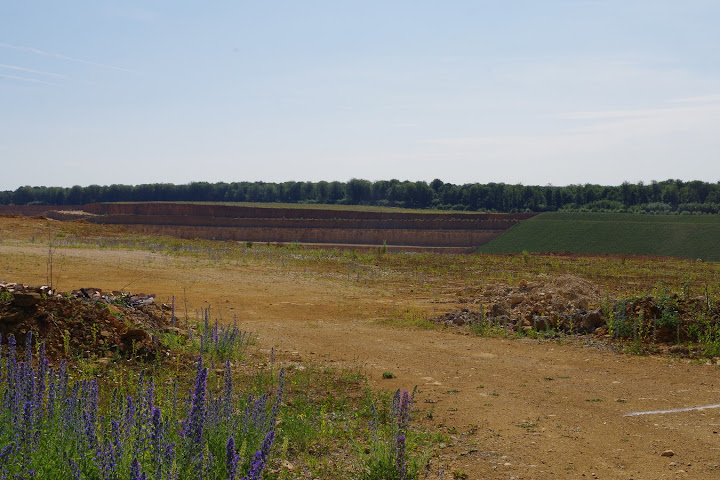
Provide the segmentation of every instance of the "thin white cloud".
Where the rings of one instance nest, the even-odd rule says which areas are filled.
[[[54,52],[50,52],[27,46],[21,46],[0,42],[0,47],[20,51],[36,54],[37,55],[46,56],[63,60],[97,67],[107,69],[131,73],[135,73],[134,71],[126,68],[108,64],[86,60],[69,56]]]
[[[115,5],[107,5],[105,9],[106,14],[112,17],[122,18],[144,23],[151,22],[157,19],[157,14],[153,11],[138,7],[134,7]]]
[[[670,103],[677,103],[696,104],[701,103],[705,104],[712,103],[716,103],[720,102],[720,94],[712,94],[708,95],[700,96],[681,98],[674,99],[667,101]]]
[[[616,183],[619,171],[627,178],[647,179],[653,175],[663,177],[678,177],[679,163],[689,177],[716,178],[720,171],[713,160],[712,152],[720,146],[716,131],[720,121],[720,102],[713,101],[702,104],[689,103],[670,108],[589,112],[572,118],[582,117],[583,123],[561,126],[544,134],[516,135],[496,135],[430,138],[423,142],[427,153],[457,159],[466,159],[468,163],[480,161],[494,169],[502,163],[506,175],[523,182],[533,182],[533,178],[549,178],[553,183],[564,184],[582,181],[591,174],[602,182]]]
[[[618,120],[638,118],[650,118],[662,116],[670,116],[674,114],[679,114],[691,112],[701,112],[709,110],[716,110],[720,107],[720,103],[716,102],[689,102],[683,102],[682,106],[650,109],[637,109],[576,112],[558,115],[553,118],[565,120]]]
[[[14,65],[0,64],[0,68],[1,68],[28,73],[47,76],[59,79],[69,79],[69,77],[65,75],[42,71],[27,68]]]
[[[636,110],[615,110],[599,111],[577,112],[568,113],[559,115],[553,118],[569,120],[594,120],[613,119],[628,118],[647,117],[647,116],[657,112],[657,110],[641,109]]]
[[[14,80],[30,83],[47,85],[52,86],[56,86],[57,84],[38,79],[19,76],[15,75],[5,74],[0,73],[0,78],[4,78]]]
[[[555,118],[574,120],[599,120],[588,125],[571,126],[546,135],[505,135],[429,138],[422,143],[461,147],[486,147],[511,148],[516,154],[519,148],[524,151],[526,147],[532,147],[528,153],[534,148],[541,145],[548,147],[552,145],[572,145],[581,151],[587,147],[614,144],[631,138],[654,137],[674,132],[684,132],[690,130],[701,130],[712,127],[720,117],[720,102],[711,102],[704,105],[688,105],[669,108],[616,110],[591,112],[579,112],[560,115]]]

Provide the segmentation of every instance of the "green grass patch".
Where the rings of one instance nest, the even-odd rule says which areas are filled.
[[[717,241],[720,236],[720,216],[712,215],[650,215],[611,213],[543,213],[516,225],[502,235],[478,249],[478,253],[520,253],[524,251],[536,253],[549,252],[566,252],[586,254],[652,255],[659,256],[680,257],[710,261],[720,261],[720,252],[717,248]]]
[[[258,202],[200,202],[186,201],[164,202],[108,202],[106,203],[131,204],[182,204],[205,205],[218,205],[238,207],[259,208],[292,209],[327,210],[340,211],[352,211],[386,213],[409,213],[426,214],[465,215],[474,215],[487,213],[489,212],[477,211],[449,210],[425,209],[364,205],[329,204],[311,203],[286,203],[274,202],[270,203]]]

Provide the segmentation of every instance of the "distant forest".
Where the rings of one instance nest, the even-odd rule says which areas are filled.
[[[672,180],[647,183],[624,183],[618,186],[585,185],[553,186],[529,186],[498,183],[456,185],[436,179],[429,183],[393,180],[372,181],[353,179],[347,182],[285,182],[281,183],[247,182],[218,183],[196,182],[180,185],[162,183],[137,185],[75,186],[70,188],[37,186],[24,186],[12,191],[0,191],[0,205],[77,205],[96,202],[145,202],[156,201],[219,202],[271,202],[287,203],[365,205],[427,209],[505,212],[584,211],[695,214],[720,214],[720,183]]]

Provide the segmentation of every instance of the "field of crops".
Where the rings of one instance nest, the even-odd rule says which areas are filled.
[[[710,261],[720,261],[720,251],[717,244],[720,239],[720,217],[709,215],[656,215],[593,213],[544,213],[520,223],[501,236],[480,248],[478,253],[558,252],[569,252],[581,254],[647,255],[680,257]]]

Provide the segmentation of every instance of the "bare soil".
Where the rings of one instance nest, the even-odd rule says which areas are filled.
[[[576,342],[484,338],[468,335],[464,329],[420,329],[390,326],[401,310],[413,310],[436,314],[464,307],[452,292],[438,294],[402,284],[392,289],[359,282],[349,275],[322,275],[279,264],[213,264],[193,257],[181,258],[143,251],[84,249],[58,249],[55,253],[55,270],[60,290],[90,285],[107,290],[122,289],[155,293],[161,303],[175,295],[178,315],[194,315],[195,310],[208,305],[227,322],[236,317],[241,327],[257,333],[262,346],[285,352],[297,361],[324,363],[342,368],[361,369],[369,378],[373,387],[387,389],[418,387],[415,420],[425,427],[449,434],[450,442],[436,446],[429,478],[454,478],[519,479],[594,478],[605,479],[720,478],[720,408],[633,416],[628,413],[720,404],[720,378],[717,366],[664,356],[631,356]],[[0,279],[40,285],[47,281],[47,247],[4,241],[0,243]],[[0,220],[3,233],[14,227],[35,231],[18,219]],[[383,371],[395,373],[394,379],[382,379]],[[661,456],[670,449],[674,456]]]

